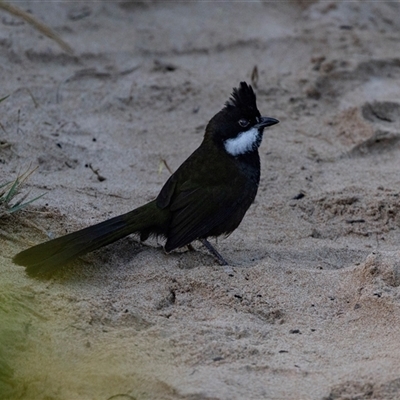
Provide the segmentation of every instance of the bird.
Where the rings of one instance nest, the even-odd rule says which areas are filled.
[[[54,272],[59,267],[85,254],[112,243],[131,234],[139,235],[141,242],[151,237],[161,237],[165,239],[164,249],[166,253],[189,245],[197,239],[205,246],[221,265],[228,265],[226,261],[207,239],[223,235],[227,236],[237,228],[256,197],[260,179],[260,160],[258,149],[262,141],[264,129],[280,122],[274,118],[261,116],[256,103],[256,96],[252,86],[243,81],[237,86],[223,107],[208,123],[201,144],[180,166],[168,179],[155,199],[131,211],[96,224],[34,246],[20,252],[13,257],[13,263],[26,267],[26,272],[30,275],[40,275]]]

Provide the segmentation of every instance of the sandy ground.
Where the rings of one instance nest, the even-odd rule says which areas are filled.
[[[45,400],[97,399],[400,399],[400,38],[400,3],[381,2],[180,2],[165,4],[141,2],[20,2],[15,3],[49,25],[71,45],[76,55],[67,55],[53,42],[13,16],[0,12],[0,97],[11,96],[0,104],[0,184],[30,167],[39,166],[24,190],[31,197],[47,193],[24,212],[2,218],[0,228],[0,398]],[[13,255],[24,248],[130,210],[154,198],[169,174],[161,159],[174,170],[200,144],[206,123],[222,106],[241,79],[250,82],[254,67],[258,67],[257,93],[260,112],[282,122],[268,130],[261,147],[262,175],[258,196],[241,225],[229,238],[218,240],[217,247],[232,265],[223,269],[196,243],[197,252],[163,253],[160,243],[139,244],[135,238],[126,238],[59,270],[51,279],[32,279],[10,261]]]

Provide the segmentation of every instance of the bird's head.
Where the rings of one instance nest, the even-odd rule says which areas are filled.
[[[235,157],[256,151],[261,143],[264,128],[280,122],[276,119],[268,117],[262,117],[256,105],[256,97],[252,87],[245,82],[241,82],[238,88],[234,88],[230,99],[225,103],[225,107],[211,119],[206,129],[206,137],[211,137],[216,144],[223,147],[228,154]]]

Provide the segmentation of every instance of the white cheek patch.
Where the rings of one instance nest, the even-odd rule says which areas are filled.
[[[241,155],[255,150],[259,147],[261,140],[261,135],[257,128],[251,128],[250,130],[240,133],[237,137],[226,140],[224,144],[226,151],[233,156]]]

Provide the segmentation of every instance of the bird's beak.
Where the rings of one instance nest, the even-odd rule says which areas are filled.
[[[279,120],[269,117],[260,117],[259,119],[259,123],[254,126],[255,128],[260,129],[258,128],[263,128],[279,123]]]

